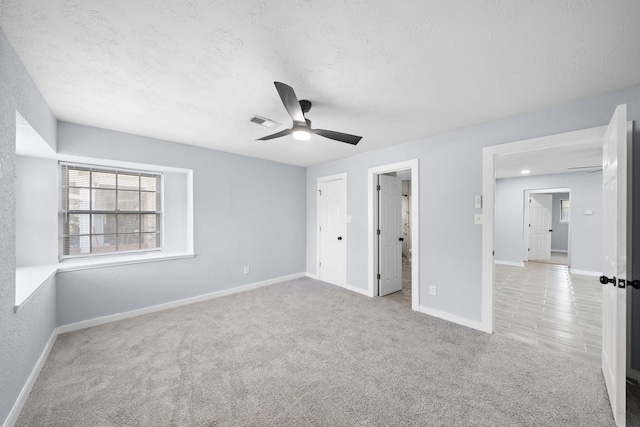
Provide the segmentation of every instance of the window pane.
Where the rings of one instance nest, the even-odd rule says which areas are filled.
[[[124,211],[139,211],[139,191],[118,191],[118,209]]]
[[[118,234],[118,250],[123,251],[136,250],[140,248],[139,239],[140,234]]]
[[[142,239],[141,248],[146,249],[151,249],[156,248],[158,247],[159,239],[157,239],[157,234],[155,233],[143,233],[142,235]]]
[[[122,190],[126,189],[131,190],[137,190],[140,188],[139,179],[139,175],[134,175],[118,173],[118,189]]]
[[[90,223],[88,214],[68,214],[68,232],[70,235],[89,234],[90,232]]]
[[[98,253],[113,252],[117,250],[117,237],[115,234],[107,235],[101,235],[100,234],[92,236],[93,242],[93,253]]]
[[[142,232],[153,232],[157,231],[157,215],[153,214],[154,215],[148,214],[146,215],[142,215]]]
[[[102,172],[98,172],[94,171],[92,174],[92,188],[106,188],[115,189],[116,185],[116,177],[115,173]]]
[[[90,187],[90,174],[88,170],[84,170],[68,169],[68,185],[71,187]]]
[[[90,189],[73,188],[69,188],[69,210],[89,210],[90,204]]]
[[[93,203],[92,210],[106,210],[115,211],[116,207],[115,200],[116,194],[115,190],[106,190],[96,189],[92,191],[93,198],[92,203]]]
[[[153,176],[154,177],[148,176],[141,176],[140,179],[140,186],[141,190],[150,191],[156,191],[157,187],[157,180],[160,178]]]
[[[73,255],[88,254],[90,253],[90,236],[71,236],[67,239],[69,239],[69,255]]]
[[[142,206],[141,210],[144,211],[156,211],[156,193],[154,192],[140,192],[141,196]]]
[[[136,233],[140,231],[139,220],[140,215],[134,214],[119,214],[118,217],[118,233]]]
[[[109,234],[116,233],[116,214],[92,214],[92,233],[97,234]]]

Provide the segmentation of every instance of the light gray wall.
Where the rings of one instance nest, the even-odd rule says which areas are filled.
[[[495,234],[495,260],[520,263],[524,260],[525,230],[523,226],[525,217],[524,204],[525,191],[556,188],[571,188],[571,203],[570,220],[571,224],[570,263],[572,269],[597,273],[602,271],[602,173],[575,173],[502,179],[496,180],[495,209],[496,213]],[[584,210],[593,210],[595,215],[585,215]],[[556,229],[554,224],[554,235]]]
[[[323,176],[346,172],[348,176],[348,213],[353,218],[347,229],[347,284],[362,289],[367,289],[367,168],[418,158],[420,165],[420,260],[414,259],[420,266],[421,305],[471,320],[480,321],[481,309],[481,226],[473,225],[474,195],[482,193],[482,147],[604,125],[608,123],[616,106],[623,103],[627,103],[629,120],[640,120],[640,86],[627,89],[497,121],[482,124],[382,149],[362,153],[348,158],[307,168],[307,270],[316,275],[316,178]],[[428,296],[428,285],[438,285],[438,296]],[[636,128],[634,140],[639,141],[640,135]],[[367,147],[367,134],[360,145]]]
[[[57,160],[28,157],[16,156],[16,210],[19,214],[16,218],[16,265],[20,267],[54,264],[58,262],[58,191],[57,178],[58,164]]]
[[[62,325],[142,308],[293,274],[305,272],[305,169],[196,147],[68,123],[60,122],[58,126],[58,152],[66,154],[193,169],[194,197],[195,258],[60,273],[57,277],[58,301],[58,324]],[[251,274],[244,276],[242,268],[247,265],[251,267]]]
[[[556,193],[552,195],[552,225],[553,233],[552,231],[551,250],[554,251],[562,251],[566,252],[568,250],[569,224],[568,222],[560,222],[560,218],[561,200],[569,200],[569,193]]]
[[[16,245],[15,188],[16,158],[15,151],[16,127],[16,110],[24,117],[49,145],[56,147],[56,120],[2,31],[0,31],[0,261],[0,424],[3,424],[52,332],[55,327],[55,280],[51,280],[43,286],[23,308],[14,314],[15,290]]]

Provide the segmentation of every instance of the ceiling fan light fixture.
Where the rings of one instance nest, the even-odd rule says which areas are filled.
[[[310,138],[310,132],[306,129],[298,129],[293,131],[292,135],[294,139],[302,141],[311,139]]]

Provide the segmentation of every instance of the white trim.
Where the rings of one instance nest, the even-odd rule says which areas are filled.
[[[477,321],[465,318],[445,312],[431,308],[423,306],[418,306],[417,311],[424,314],[442,319],[451,322],[467,327],[478,330],[483,332],[492,333],[492,330],[486,330],[482,322]]]
[[[593,128],[525,140],[483,148],[483,183],[484,217],[482,234],[483,238],[482,245],[482,312],[481,316],[482,330],[493,331],[493,316],[494,244],[495,214],[495,157],[502,154],[529,151],[553,147],[573,145],[593,141],[602,141],[606,126]]]
[[[495,260],[495,264],[505,265],[519,267],[524,267],[524,262],[513,262],[509,261]]]
[[[206,294],[139,309],[107,316],[100,317],[75,323],[64,325],[58,327],[58,333],[65,333],[103,324],[126,319],[152,313],[205,301],[216,298],[243,292],[278,283],[296,279],[305,276],[305,273],[298,273],[241,286]]]
[[[376,189],[377,181],[377,175],[402,170],[411,169],[411,231],[412,253],[412,310],[418,310],[420,299],[419,273],[420,261],[420,257],[419,250],[420,246],[419,233],[419,225],[420,221],[419,208],[420,189],[419,188],[419,159],[405,161],[371,168],[368,169],[368,266],[368,295],[372,297],[377,296],[375,273],[378,271],[378,260],[376,256],[376,228],[378,214]]]
[[[571,268],[569,268],[570,275],[571,274],[584,275],[588,276],[599,277],[602,275],[602,272],[598,272],[585,270],[579,270]]]
[[[360,288],[347,284],[343,285],[345,286],[340,286],[343,288],[350,291],[369,297],[371,297],[368,291],[369,290],[367,290]]]
[[[312,273],[308,272],[306,272],[305,275],[307,277],[315,280],[319,280],[317,274]]]
[[[566,253],[568,253],[568,250],[560,249],[553,249],[552,247],[551,252]]]
[[[79,258],[71,260],[65,260],[57,265],[57,272],[61,273],[80,270],[108,267],[133,264],[191,258],[197,256],[193,253],[186,252],[184,253],[168,253],[149,252],[132,255],[115,255],[112,257],[108,256],[89,258]]]
[[[343,276],[340,284],[331,283],[335,285],[341,286],[347,282],[347,252],[349,237],[347,221],[348,211],[348,191],[347,172],[317,178],[316,199],[317,214],[316,219],[316,241],[317,245],[316,252],[316,258],[317,280],[321,280],[320,268],[321,246],[320,226],[321,220],[321,208],[320,187],[321,183],[338,180],[342,180],[344,188],[343,194],[344,218],[345,231],[346,235],[344,236],[345,252],[345,256],[343,262]]]
[[[15,402],[3,424],[3,427],[12,427],[16,422],[22,410],[43,367],[59,334],[57,327],[52,332],[46,344],[34,366],[18,397]]]

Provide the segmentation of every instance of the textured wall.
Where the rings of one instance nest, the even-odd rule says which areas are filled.
[[[577,173],[524,177],[497,180],[496,184],[495,207],[496,216],[495,233],[495,260],[521,263],[524,258],[525,232],[523,228],[524,216],[524,191],[529,190],[556,188],[571,188],[571,210],[570,262],[572,269],[596,272],[602,271],[602,173]],[[595,215],[584,215],[584,210],[593,210]],[[554,236],[558,227],[554,225]]]
[[[57,275],[58,303],[58,324],[62,325],[178,300],[305,271],[305,169],[186,145],[61,122],[58,127],[59,153],[193,169],[194,199],[195,258],[61,273]],[[242,268],[247,265],[251,267],[251,274],[244,276]]]
[[[560,218],[561,200],[569,200],[569,193],[554,193],[552,199],[553,200],[552,207],[552,227],[553,231],[552,235],[551,246],[552,251],[568,251],[569,226],[569,222],[560,222]]]
[[[640,86],[624,90],[615,92],[497,121],[482,124],[384,149],[373,151],[308,168],[307,175],[307,272],[316,273],[316,203],[315,189],[317,177],[345,172],[348,174],[348,214],[352,216],[352,223],[348,225],[347,244],[347,284],[367,290],[367,168],[417,158],[420,163],[420,260],[412,260],[420,263],[421,305],[479,322],[481,313],[481,227],[473,225],[474,195],[482,193],[482,147],[604,125],[608,123],[617,104],[627,103],[629,120],[640,120]],[[428,296],[428,285],[438,285],[438,296]],[[640,140],[640,134],[636,127],[634,141]],[[451,277],[457,272],[463,272],[462,277]]]
[[[42,351],[55,326],[55,280],[51,280],[23,307],[14,314],[15,288],[15,176],[16,158],[15,154],[16,120],[17,110],[52,147],[56,147],[56,121],[19,59],[1,31],[0,32],[0,214],[0,425],[4,422]]]

